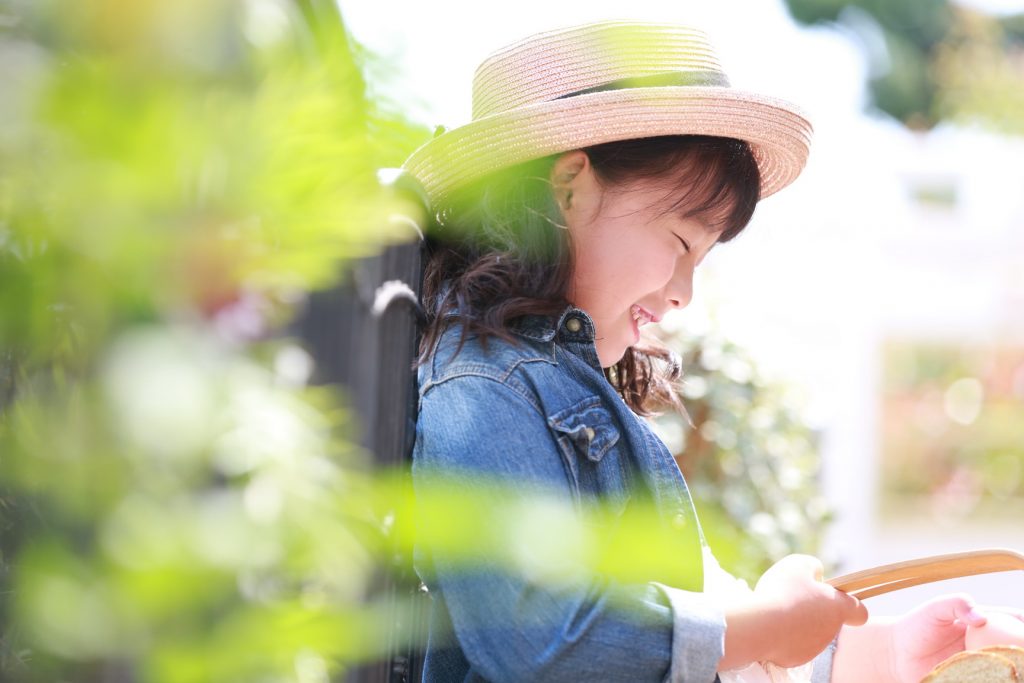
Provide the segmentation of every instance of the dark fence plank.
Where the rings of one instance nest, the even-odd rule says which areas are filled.
[[[393,246],[376,256],[361,260],[348,271],[341,286],[313,295],[295,327],[315,360],[314,383],[340,386],[362,429],[358,442],[373,455],[375,468],[408,468],[415,429],[417,397],[413,366],[418,342],[418,302],[422,275],[422,242],[418,240]],[[413,632],[424,643],[430,602],[412,569],[411,558],[396,551],[390,566],[380,568],[371,590],[376,599],[387,599],[394,609],[394,633]],[[387,659],[350,670],[344,680],[348,683],[408,683],[422,679],[422,647],[391,642]],[[398,609],[412,597],[412,613]]]

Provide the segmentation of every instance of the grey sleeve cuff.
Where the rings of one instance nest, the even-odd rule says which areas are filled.
[[[834,654],[837,646],[838,636],[815,659],[813,663],[813,670],[811,679],[811,683],[828,683],[831,679]]]
[[[673,625],[671,663],[665,683],[711,683],[716,680],[718,665],[724,653],[725,618],[723,610],[703,593],[692,592],[652,582],[664,595],[672,611]]]

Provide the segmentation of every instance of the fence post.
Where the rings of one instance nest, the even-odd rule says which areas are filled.
[[[394,245],[377,255],[351,264],[342,283],[334,289],[313,294],[296,327],[314,358],[314,383],[339,385],[361,425],[360,445],[373,455],[376,469],[405,469],[408,477],[417,411],[417,390],[413,365],[416,356],[422,311],[418,304],[421,290],[424,227],[410,222],[410,233],[419,233],[410,242]],[[379,568],[371,590],[376,599],[387,599],[395,619],[394,633],[412,632],[421,643],[425,640],[430,601],[413,570],[411,557],[396,551],[389,566]],[[350,670],[344,680],[348,683],[413,683],[422,679],[422,647],[396,641],[388,644],[388,658]],[[382,181],[399,191],[414,196],[426,207],[422,194],[408,175],[382,172]],[[399,608],[400,604],[412,604],[412,612]]]

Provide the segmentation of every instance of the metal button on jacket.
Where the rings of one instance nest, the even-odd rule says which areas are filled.
[[[573,317],[568,319],[565,324],[566,329],[574,333],[579,332],[582,327],[581,321],[577,318]]]

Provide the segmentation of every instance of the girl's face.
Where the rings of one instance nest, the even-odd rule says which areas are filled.
[[[568,299],[592,318],[596,328],[596,346],[601,366],[608,367],[619,361],[627,349],[639,342],[640,326],[658,322],[670,310],[685,307],[691,301],[694,270],[714,245],[720,233],[700,219],[682,216],[683,210],[665,211],[674,198],[666,195],[675,182],[647,179],[607,188],[600,184],[585,153],[578,150],[561,155],[552,172],[552,180],[572,242],[574,263]]]

